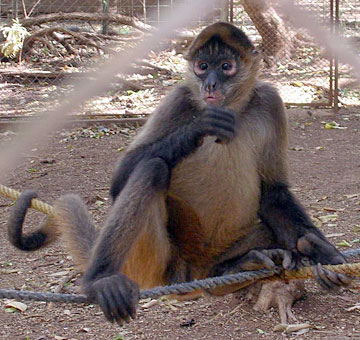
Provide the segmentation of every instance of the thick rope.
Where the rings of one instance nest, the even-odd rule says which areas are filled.
[[[30,207],[41,212],[50,216],[54,216],[55,212],[53,207],[52,206],[41,201],[37,199],[33,199],[32,198]],[[18,191],[5,186],[0,184],[0,194],[11,199],[16,200],[20,197],[21,193]]]
[[[283,271],[281,267],[277,267],[273,270],[265,270],[243,272],[200,280],[172,285],[168,286],[158,287],[148,290],[142,290],[140,293],[140,299],[151,298],[155,298],[172,294],[182,294],[201,289],[208,289],[238,283],[246,283],[250,284],[258,280],[264,279],[273,281],[276,280],[282,280],[315,278],[311,267],[305,267],[291,271]],[[30,300],[50,302],[83,303],[82,304],[95,303],[95,301],[88,299],[85,295],[73,294],[43,293],[37,292],[0,289],[0,298],[4,298],[20,300]],[[355,263],[351,264],[329,265],[322,266],[337,273],[342,273],[354,277],[360,277],[360,263]],[[360,249],[348,251],[351,257],[355,254],[360,255]],[[342,252],[346,256],[346,252]]]
[[[311,267],[305,267],[291,271],[283,271],[281,267],[277,267],[273,270],[265,270],[244,272],[199,280],[167,286],[154,288],[154,289],[141,291],[140,298],[159,297],[165,295],[186,293],[200,289],[208,289],[231,284],[248,282],[250,284],[255,281],[263,279],[272,280],[280,280],[301,279],[314,278],[314,274]],[[91,301],[84,295],[44,293],[3,289],[0,289],[0,298],[6,298],[20,300],[30,300],[52,302],[87,303],[95,303],[95,301]],[[323,266],[337,273],[341,273],[353,277],[360,277],[360,263],[351,263],[332,266],[329,265]],[[31,200],[31,208],[35,209],[48,215],[54,216],[55,212],[53,207],[37,199]],[[20,192],[12,189],[0,184],[0,194],[15,200],[19,198]],[[343,251],[343,255],[347,257],[354,257],[360,255],[360,249]]]

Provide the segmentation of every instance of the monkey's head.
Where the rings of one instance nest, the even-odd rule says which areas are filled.
[[[207,104],[219,106],[223,106],[247,95],[253,88],[259,66],[259,54],[252,43],[243,31],[228,23],[215,23],[205,28],[192,43],[186,56],[189,64],[189,70],[188,75],[191,79],[192,84],[197,84],[197,91],[199,91],[200,98]]]

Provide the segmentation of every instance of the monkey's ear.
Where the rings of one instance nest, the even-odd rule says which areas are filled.
[[[250,40],[244,32],[238,28],[231,24],[223,22],[219,22],[206,27],[195,39],[190,46],[188,52],[185,56],[186,60],[192,61],[197,51],[205,45],[211,38],[215,36],[221,40],[236,51],[242,56],[246,55],[251,54],[256,51],[254,46]]]

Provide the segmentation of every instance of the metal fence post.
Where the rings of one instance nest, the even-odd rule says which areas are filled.
[[[338,89],[339,81],[339,65],[338,60],[336,57],[334,60],[334,111],[338,113],[339,107],[339,87]],[[340,16],[339,9],[339,0],[335,0],[335,32],[336,36],[338,36],[339,30],[339,14]]]

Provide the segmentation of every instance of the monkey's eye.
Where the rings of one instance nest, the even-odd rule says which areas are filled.
[[[196,75],[201,75],[206,73],[209,68],[209,64],[206,62],[199,60],[200,61],[195,61],[194,66],[194,71]]]
[[[208,66],[208,64],[204,62],[203,62],[199,64],[199,69],[203,71],[207,70]]]
[[[224,61],[221,64],[221,70],[223,71],[224,75],[229,76],[234,76],[237,72],[237,65],[235,60],[230,60],[232,59]]]
[[[227,71],[231,70],[232,66],[232,64],[227,62],[223,63],[221,67],[222,67],[223,70]]]

